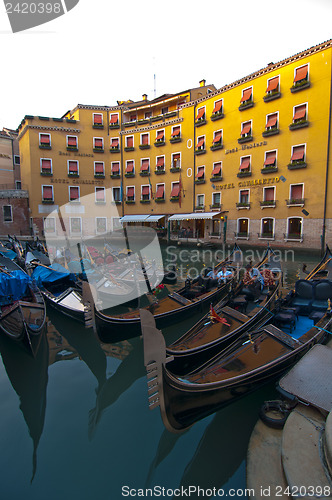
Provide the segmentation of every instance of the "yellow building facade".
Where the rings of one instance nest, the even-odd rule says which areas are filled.
[[[109,107],[79,105],[61,118],[35,117],[26,116],[19,129],[22,181],[29,188],[32,225],[36,231],[45,231],[44,220],[51,211],[65,204],[74,230],[83,235],[89,214],[83,213],[79,199],[88,194],[95,193],[95,210],[91,224],[97,234],[118,226],[120,221],[151,223],[164,228],[170,238],[201,239],[230,244],[241,239],[251,245],[265,245],[268,240],[280,247],[319,248],[332,240],[332,208],[329,203],[331,188],[331,102],[332,42],[328,41],[256,72],[218,90],[202,81],[197,88],[151,100],[144,96],[140,102],[125,101]],[[46,230],[56,233],[57,228],[48,220]]]

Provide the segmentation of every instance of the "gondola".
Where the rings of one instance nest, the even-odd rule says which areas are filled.
[[[45,331],[46,311],[45,303],[41,293],[35,282],[13,261],[1,255],[0,260],[0,305],[1,309],[0,318],[0,329],[9,337],[13,340],[20,343],[35,356],[40,342],[40,336]]]
[[[180,376],[172,372],[172,357],[167,356],[164,337],[160,331],[156,328],[154,318],[148,311],[142,310],[141,315],[145,364],[148,376],[149,404],[151,410],[159,405],[165,427],[170,431],[177,432],[187,428],[199,420],[211,414],[240,397],[253,391],[272,379],[278,377],[295,364],[314,344],[324,342],[332,330],[332,314],[328,298],[332,296],[332,284],[329,279],[315,280],[313,271],[306,285],[312,286],[313,298],[309,306],[301,310],[294,328],[278,328],[275,321],[245,333],[226,348],[196,369]],[[299,311],[293,306],[296,298],[297,282],[292,293],[286,297],[282,308],[295,314]],[[321,274],[324,268],[328,269],[327,277],[330,273],[331,257],[327,252],[322,261],[315,269]],[[324,289],[324,297],[315,298],[315,293],[322,294],[322,289],[318,290],[317,285]]]
[[[233,250],[227,258],[216,266],[219,269],[227,263],[228,266],[233,265],[232,277],[224,283],[215,283],[209,288],[211,280],[202,278],[202,284],[195,283],[187,281],[184,286],[158,300],[154,296],[150,297],[152,303],[145,307],[154,314],[158,327],[162,328],[168,326],[197,312],[206,310],[211,304],[216,302],[221,299],[226,299],[229,295],[232,287],[235,284],[237,277],[234,266],[238,263],[242,262],[242,252],[236,244]],[[93,311],[93,321],[97,334],[102,342],[113,342],[130,338],[141,335],[139,309],[118,315],[112,314],[97,308],[91,296],[85,298],[86,301],[90,302]]]
[[[171,368],[179,374],[195,368],[217,353],[249,329],[263,325],[271,319],[280,294],[282,282],[282,272],[278,258],[272,249],[268,247],[261,261],[255,266],[263,273],[269,273],[270,277],[273,276],[273,285],[267,281],[257,300],[249,288],[241,280],[228,296],[223,298],[202,318],[189,330],[177,340],[167,347],[167,355],[175,357]]]

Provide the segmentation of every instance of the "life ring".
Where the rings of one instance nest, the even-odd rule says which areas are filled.
[[[262,421],[270,427],[278,429],[282,429],[291,411],[291,407],[287,402],[280,400],[275,400],[273,401],[266,401],[261,407],[259,411],[259,416]],[[275,417],[268,415],[269,412],[274,412]]]

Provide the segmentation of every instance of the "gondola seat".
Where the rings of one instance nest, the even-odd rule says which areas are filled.
[[[282,328],[289,327],[290,331],[291,334],[294,328],[295,330],[297,316],[297,312],[296,308],[280,308],[280,310],[274,315],[273,322],[277,325],[281,326]]]
[[[293,298],[292,298],[290,306],[299,308],[299,314],[304,315],[309,315],[311,311],[312,307],[312,303],[314,299],[314,285],[309,281],[301,279],[296,282],[295,287],[295,293]]]
[[[328,280],[322,280],[315,283],[314,288],[314,299],[312,303],[312,311],[325,311],[328,306],[328,299],[332,299],[332,283]]]
[[[251,290],[247,287],[243,287],[241,291],[241,294],[245,296],[247,301],[253,301],[255,297]]]

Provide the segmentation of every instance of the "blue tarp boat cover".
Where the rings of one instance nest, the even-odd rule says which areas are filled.
[[[2,272],[0,274],[0,304],[9,304],[14,301],[21,299],[27,294],[29,281],[31,283],[31,279],[25,272],[18,270],[10,271],[10,275]]]
[[[13,260],[15,259],[17,255],[15,254],[17,253],[12,250],[8,249],[4,247],[1,247],[0,250],[0,254],[4,256],[9,258],[9,259]]]
[[[41,287],[44,283],[44,285],[57,282],[67,278],[75,282],[75,276],[69,272],[66,268],[57,263],[53,263],[50,267],[37,266],[34,270],[32,274],[32,278],[37,282],[37,286]]]

